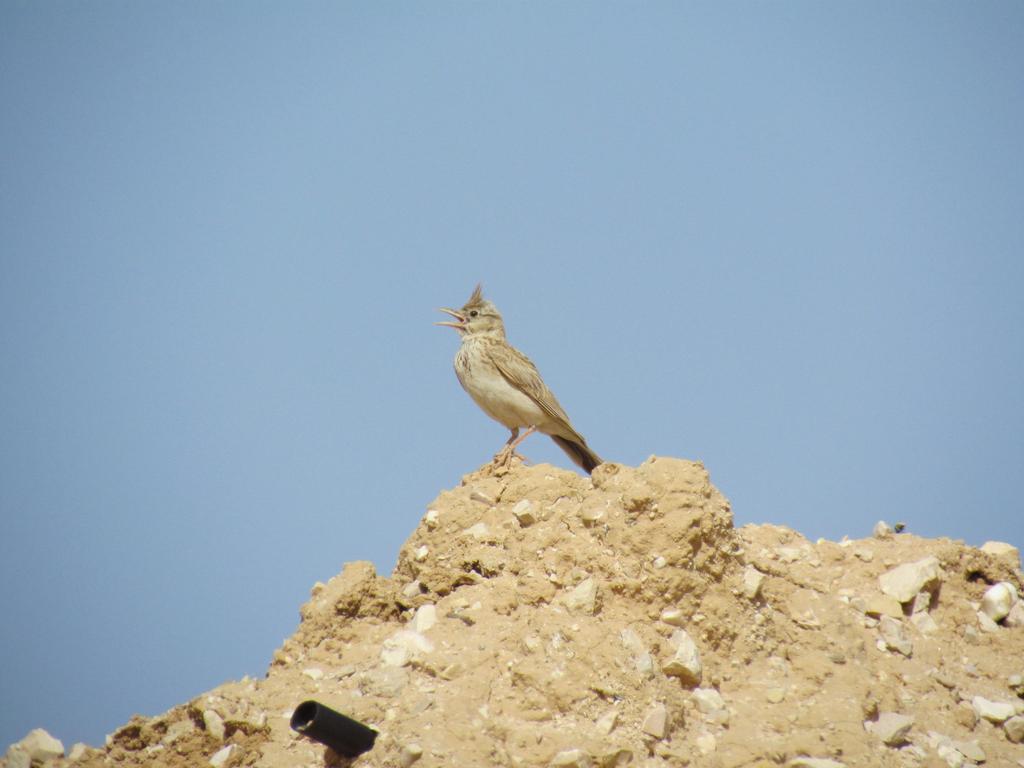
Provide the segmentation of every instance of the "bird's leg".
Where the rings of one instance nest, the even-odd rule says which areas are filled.
[[[530,435],[536,431],[536,426],[531,426],[520,436],[516,437],[515,433],[510,440],[510,447],[514,454],[514,452],[516,447]],[[518,432],[517,428],[516,432]]]
[[[495,455],[493,463],[499,467],[504,466],[508,468],[511,464],[514,451],[514,445],[518,443],[519,427],[513,427],[509,438],[501,450]]]

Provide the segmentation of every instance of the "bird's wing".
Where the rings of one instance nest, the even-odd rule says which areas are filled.
[[[568,416],[551,391],[544,383],[535,365],[523,354],[508,344],[497,347],[490,344],[487,351],[491,361],[506,380],[514,387],[528,396],[547,414],[563,427],[567,436],[571,436],[581,442],[585,442],[572,426]]]

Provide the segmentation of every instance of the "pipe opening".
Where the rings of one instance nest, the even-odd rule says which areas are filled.
[[[318,705],[316,701],[309,700],[302,703],[294,710],[290,724],[294,730],[302,731],[306,729],[315,718],[317,713]]]

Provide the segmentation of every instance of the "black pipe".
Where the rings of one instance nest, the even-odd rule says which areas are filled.
[[[313,700],[309,700],[300,704],[293,713],[290,723],[292,729],[329,747],[340,756],[353,758],[372,749],[378,732],[361,723],[331,709]]]

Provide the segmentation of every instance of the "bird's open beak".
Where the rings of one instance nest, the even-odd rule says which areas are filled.
[[[443,307],[438,310],[455,318],[456,322],[450,321],[441,321],[435,322],[435,325],[451,327],[461,331],[465,329],[466,317],[461,312],[448,308]]]

